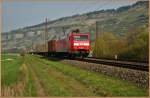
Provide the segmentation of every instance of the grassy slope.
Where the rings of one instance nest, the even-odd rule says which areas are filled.
[[[136,87],[135,85],[121,80],[92,72],[91,72],[74,67],[67,65],[54,61],[43,59],[37,56],[26,55],[24,62],[27,67],[28,71],[27,70],[28,74],[28,80],[25,86],[25,89],[23,90],[24,96],[143,96],[148,95],[147,91],[144,89]],[[8,55],[2,55],[2,60],[6,58],[14,58],[13,63],[7,62],[2,62],[2,82],[3,80],[2,86],[9,86],[9,85],[14,83],[17,81],[17,77],[19,77],[19,74],[18,74],[20,66],[23,62],[22,58],[16,56]]]

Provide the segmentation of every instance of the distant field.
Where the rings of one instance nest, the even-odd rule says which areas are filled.
[[[117,79],[118,78],[109,77],[105,75],[100,74],[81,69],[68,65],[63,64],[58,61],[54,61],[45,59],[40,56],[37,56],[27,55],[24,57],[22,57],[16,54],[2,54],[2,95],[5,96],[148,96],[148,90],[141,88],[137,87],[133,84],[129,82]]]

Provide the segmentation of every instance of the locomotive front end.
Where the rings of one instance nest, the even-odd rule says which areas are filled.
[[[90,34],[89,33],[87,34],[80,34],[82,33],[78,34],[74,33],[76,34],[72,34],[71,41],[71,51],[74,55],[83,57],[87,57],[90,51]]]

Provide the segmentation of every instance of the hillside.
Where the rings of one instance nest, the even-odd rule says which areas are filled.
[[[96,26],[96,22],[97,22],[98,30],[97,32],[100,33],[107,32],[111,32],[115,34],[120,37],[125,35],[128,32],[132,31],[137,28],[142,27],[140,26],[148,27],[148,1],[140,1],[132,5],[121,7],[117,9],[113,9],[105,10],[90,12],[85,14],[66,17],[61,18],[56,20],[50,21],[48,23],[48,40],[53,39],[59,39],[63,36],[64,36],[64,30],[66,34],[67,35],[73,29],[79,28],[81,32],[85,33],[90,32],[91,34],[91,40],[94,41],[95,39],[95,35],[96,29],[95,31]],[[2,33],[2,50],[5,50],[13,48],[18,48],[20,49],[30,47],[34,44],[39,44],[43,43],[43,34],[45,26],[45,23],[41,23],[33,26],[30,26],[15,30],[5,33]]]

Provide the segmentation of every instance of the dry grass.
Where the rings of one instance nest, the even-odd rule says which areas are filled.
[[[17,60],[15,58],[13,61],[16,63],[5,63],[3,65],[3,69],[5,69],[5,72],[3,72],[3,80],[6,80],[3,82],[2,89],[2,96],[8,97],[21,96],[36,96],[40,97],[51,96],[85,96],[136,96],[147,96],[148,93],[147,93],[145,89],[137,87],[134,85],[126,81],[122,81],[122,80],[104,75],[89,71],[85,70],[76,67],[70,66],[72,64],[65,64],[59,61],[48,60],[39,58],[38,56],[27,55],[23,58],[23,62],[15,62]],[[16,76],[12,77],[14,73],[15,75]],[[20,57],[18,61],[20,61]],[[14,72],[18,71],[18,73]],[[87,64],[84,65],[87,66]],[[19,66],[16,65],[18,64]]]
[[[37,95],[40,96],[45,96],[44,89],[43,89],[41,81],[39,79],[36,74],[31,67],[30,69],[32,73],[32,76],[33,80],[35,83],[37,91]]]
[[[16,83],[10,86],[8,86],[2,87],[2,96],[9,96],[7,97],[14,96],[23,96],[23,93],[25,89],[26,84],[28,81],[28,70],[25,64],[23,64],[20,68],[19,72],[20,71],[19,81]]]

